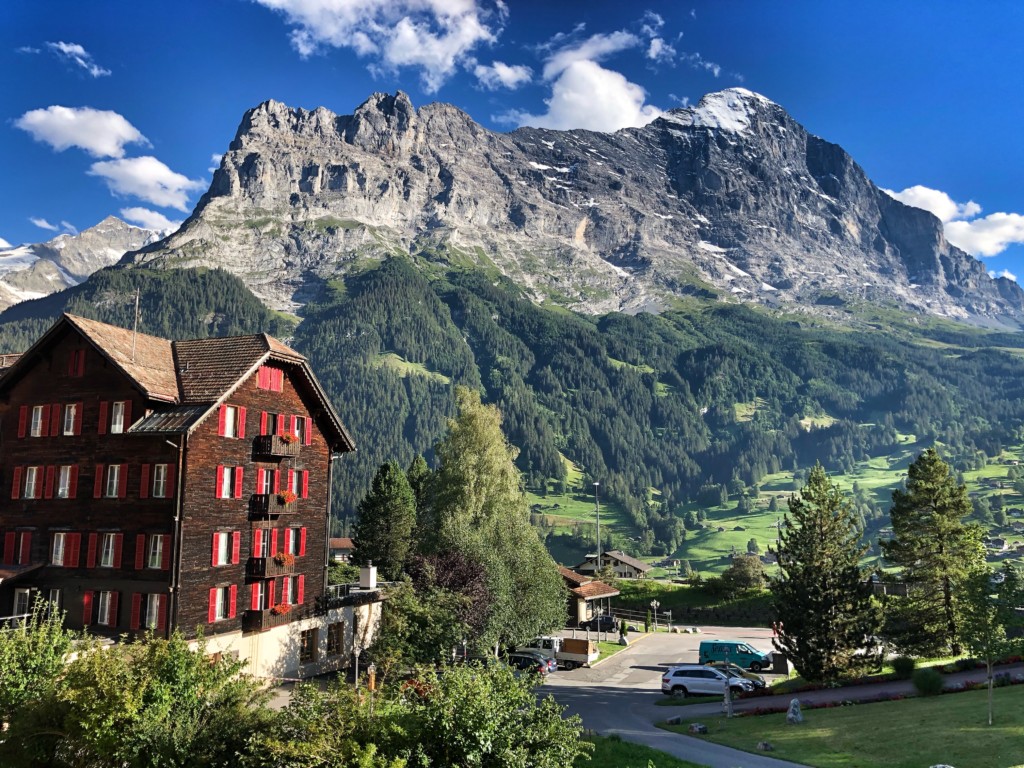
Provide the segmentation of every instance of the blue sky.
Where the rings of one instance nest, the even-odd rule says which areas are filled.
[[[990,272],[1024,277],[1024,141],[1024,3],[995,0],[974,4],[941,0],[894,2],[712,1],[630,3],[614,0],[177,0],[168,3],[127,0],[5,0],[0,7],[0,168],[0,239],[10,244],[44,241],[62,232],[87,228],[111,213],[152,228],[185,219],[207,187],[218,155],[226,150],[245,111],[271,97],[294,107],[349,113],[375,91],[405,90],[417,106],[436,100],[455,104],[489,129],[509,131],[522,124],[611,130],[648,121],[664,110],[696,103],[704,93],[742,85],[777,102],[812,132],[843,146],[878,185],[941,216],[952,241],[983,259]]]

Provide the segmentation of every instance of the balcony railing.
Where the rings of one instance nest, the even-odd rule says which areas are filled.
[[[254,579],[262,579],[294,574],[295,570],[295,557],[282,558],[277,556],[271,557],[250,557],[247,563],[247,577]]]
[[[281,494],[275,494],[253,494],[250,499],[250,518],[257,518],[287,514],[295,514],[297,501],[293,501],[287,504],[281,501]]]
[[[242,632],[263,632],[275,627],[286,625],[296,617],[296,612],[294,608],[284,613],[275,613],[274,609],[246,610],[243,615],[242,624]]]
[[[255,456],[276,457],[298,457],[300,452],[300,441],[294,437],[287,441],[280,435],[273,435],[261,435],[254,438],[253,452]]]

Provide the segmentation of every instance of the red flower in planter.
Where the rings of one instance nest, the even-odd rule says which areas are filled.
[[[290,433],[285,433],[280,436],[281,441],[286,444],[290,444],[299,440],[298,435]]]
[[[292,567],[295,563],[295,557],[290,553],[282,552],[274,555],[274,561],[277,565],[285,567]]]
[[[287,505],[292,503],[297,500],[297,496],[292,490],[287,490],[278,494],[278,501],[282,504]]]
[[[271,613],[278,616],[286,614],[290,612],[292,606],[289,604],[278,604],[271,609]]]

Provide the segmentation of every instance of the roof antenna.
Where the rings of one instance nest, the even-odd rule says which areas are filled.
[[[135,362],[136,346],[140,311],[139,307],[140,297],[140,288],[137,288],[136,295],[135,304],[134,321],[132,343],[132,353],[131,360],[133,364]]]

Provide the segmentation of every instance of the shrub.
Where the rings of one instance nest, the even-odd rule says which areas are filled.
[[[913,657],[902,656],[894,659],[892,663],[895,675],[899,679],[903,680],[910,679],[914,672],[916,665],[916,661]]]
[[[912,673],[912,681],[915,688],[922,696],[934,696],[939,695],[942,691],[944,683],[944,678],[942,674],[933,668],[921,668]]]
[[[974,669],[977,664],[977,660],[970,658],[963,658],[955,661],[954,664],[956,671],[966,671]]]

